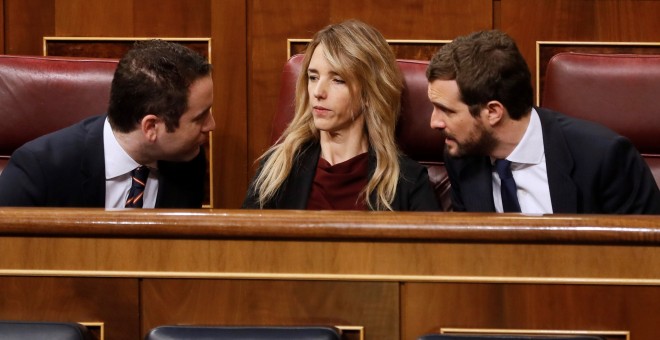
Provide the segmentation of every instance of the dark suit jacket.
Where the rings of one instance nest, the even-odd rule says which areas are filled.
[[[103,136],[103,128],[105,116],[97,116],[82,121],[74,125],[41,137],[27,143],[14,152],[9,163],[0,176],[0,206],[84,207],[105,207],[105,170]],[[200,208],[204,199],[205,157],[204,152],[200,152],[199,156],[190,162],[180,163],[159,161],[158,165],[159,171],[159,186],[156,207],[163,208]]]
[[[265,205],[264,209],[306,209],[309,195],[311,190],[321,149],[319,143],[309,143],[303,147],[301,152],[294,162],[294,166],[287,179],[273,199]],[[399,211],[434,211],[439,210],[439,205],[429,180],[426,168],[405,156],[400,156],[399,161],[401,169],[401,174],[398,182],[396,194],[392,205],[393,209]],[[242,207],[250,209],[259,209],[257,194],[251,183]],[[376,160],[374,154],[370,152],[369,161],[370,178],[375,168]],[[375,197],[372,193],[371,200],[375,203]]]
[[[660,191],[646,163],[629,140],[597,124],[573,118],[545,109],[537,108],[542,127],[550,195],[554,213],[573,213],[660,214]],[[460,211],[495,212],[492,194],[492,171],[489,157],[467,157],[460,159],[452,158],[446,155],[446,165],[451,183],[453,210]]]

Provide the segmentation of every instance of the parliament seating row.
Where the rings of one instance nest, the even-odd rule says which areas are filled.
[[[145,336],[145,340],[303,340],[342,340],[342,335],[338,329],[328,326],[207,326],[192,325],[168,325],[155,327]],[[0,338],[6,340],[49,340],[53,339],[62,340],[92,340],[93,336],[83,324],[72,322],[18,321],[0,320]],[[474,335],[428,334],[418,338],[418,340],[604,340],[599,336],[550,336],[486,334]]]
[[[550,60],[545,75],[541,105],[577,117],[600,123],[629,138],[646,159],[658,183],[660,183],[660,145],[657,136],[660,131],[660,114],[656,111],[660,103],[660,55],[607,55],[572,53],[559,53]],[[117,61],[107,59],[20,56],[1,55],[0,63],[0,122],[0,173],[15,149],[24,143],[39,136],[64,127],[91,115],[103,114],[107,109],[110,84]],[[396,134],[401,150],[415,160],[427,166],[430,178],[441,206],[446,211],[450,206],[450,185],[443,164],[444,142],[440,133],[431,129],[429,123],[432,107],[427,97],[426,61],[397,60],[405,79],[405,87],[402,97],[402,107]],[[282,75],[279,100],[273,122],[272,141],[277,139],[293,116],[296,80],[300,72],[302,55],[294,55],[285,63]]]

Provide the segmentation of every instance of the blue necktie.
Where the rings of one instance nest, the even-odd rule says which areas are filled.
[[[501,194],[503,209],[504,212],[521,212],[521,211],[517,196],[517,187],[510,168],[511,162],[505,159],[499,159],[495,161],[495,167],[501,181]]]
[[[132,183],[125,206],[127,208],[142,208],[143,204],[143,196],[146,183],[149,173],[149,168],[145,166],[141,166],[131,171]]]

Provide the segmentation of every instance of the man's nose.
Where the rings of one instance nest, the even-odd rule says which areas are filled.
[[[210,114],[209,114],[204,126],[204,130],[205,132],[212,131],[215,129],[216,125],[215,120],[212,113]]]
[[[430,127],[434,129],[444,129],[446,126],[442,112],[436,108],[434,108],[431,116],[430,123]]]

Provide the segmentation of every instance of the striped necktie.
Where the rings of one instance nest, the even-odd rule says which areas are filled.
[[[149,173],[149,168],[145,166],[141,166],[131,171],[132,183],[131,187],[129,191],[125,206],[127,208],[142,208],[143,204],[143,196],[146,183]]]

